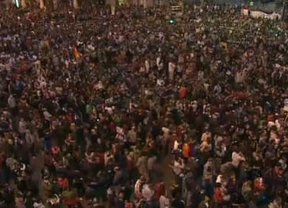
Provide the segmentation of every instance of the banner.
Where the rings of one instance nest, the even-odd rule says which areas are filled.
[[[73,0],[73,5],[74,9],[79,9],[78,1],[77,0]]]
[[[241,14],[245,16],[249,16],[253,18],[264,18],[274,20],[281,19],[281,15],[275,12],[271,13],[266,13],[262,11],[258,10],[250,10],[246,8],[244,8],[241,10]]]

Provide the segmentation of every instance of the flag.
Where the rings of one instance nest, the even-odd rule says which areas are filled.
[[[58,1],[57,0],[53,0],[53,4],[55,10],[56,9],[58,8]]]
[[[81,55],[76,47],[75,46],[73,50],[74,56],[74,58],[77,59],[81,57]]]
[[[22,8],[26,9],[25,8],[27,7],[26,2],[25,0],[21,0],[21,4]]]
[[[115,15],[115,6],[111,5],[111,15]]]
[[[40,2],[40,9],[44,9],[45,5],[44,4],[44,0],[40,0],[39,4]]]

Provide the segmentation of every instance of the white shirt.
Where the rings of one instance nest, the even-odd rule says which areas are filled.
[[[174,161],[173,167],[173,171],[176,175],[180,175],[182,171],[183,167],[184,169],[184,164],[182,163],[181,165],[178,161]]]
[[[135,184],[134,189],[134,193],[137,197],[138,194],[141,194],[141,185],[142,183],[140,179],[138,179]]]
[[[160,56],[159,58],[158,56],[156,59],[156,64],[158,67],[159,68],[161,60]]]
[[[173,150],[178,150],[179,144],[180,143],[176,140],[175,139],[173,146]]]
[[[284,101],[284,109],[283,107],[284,111],[286,111],[287,113],[288,109],[288,99],[287,97]]]
[[[148,170],[152,170],[153,168],[153,166],[157,158],[156,156],[152,156],[154,157],[149,157],[147,162],[147,166]]]
[[[145,66],[146,72],[149,72],[150,66],[149,60],[146,60],[145,62]]]
[[[15,98],[11,95],[12,96],[9,96],[8,100],[8,104],[10,108],[12,108],[16,107],[16,102]]]
[[[169,79],[172,80],[173,80],[174,76],[175,67],[176,67],[174,63],[170,62],[169,61],[168,67]]]
[[[45,208],[45,206],[41,203],[34,202],[33,207],[36,208]]]
[[[165,138],[168,138],[169,134],[169,128],[163,127],[162,128],[163,134]]]
[[[163,64],[161,60],[161,57],[157,57],[156,62],[156,64],[158,68],[158,70],[162,70],[163,68]]]
[[[142,191],[142,195],[146,201],[150,201],[152,198],[154,194],[154,191],[150,189],[149,185],[145,184],[143,187]]]
[[[24,133],[26,133],[26,122],[22,120],[19,122],[19,132],[23,134]]]
[[[169,208],[170,204],[169,199],[166,197],[162,195],[161,195],[159,199],[159,202],[160,208]]]
[[[240,162],[245,161],[245,157],[242,156],[236,152],[233,152],[232,155],[232,164],[234,167],[238,167],[240,163]]]

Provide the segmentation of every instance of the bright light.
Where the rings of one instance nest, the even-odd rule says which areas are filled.
[[[17,8],[20,8],[20,0],[15,0],[15,4]]]
[[[172,24],[176,23],[175,22],[175,19],[170,19],[169,23]]]

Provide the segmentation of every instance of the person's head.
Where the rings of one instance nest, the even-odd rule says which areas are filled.
[[[233,152],[239,153],[240,152],[238,147],[234,145],[233,148]]]
[[[211,201],[210,200],[209,196],[205,195],[204,197],[204,201],[207,202]]]
[[[207,162],[209,165],[212,165],[214,161],[213,158],[209,158]]]
[[[221,187],[221,183],[216,183],[215,186],[215,188],[220,188]]]
[[[140,181],[144,183],[146,180],[144,176],[142,174],[139,179]]]
[[[119,172],[120,171],[120,167],[118,166],[117,165],[114,169],[114,172]]]

